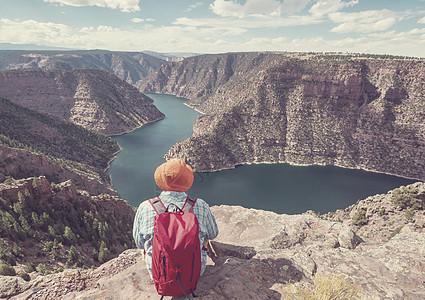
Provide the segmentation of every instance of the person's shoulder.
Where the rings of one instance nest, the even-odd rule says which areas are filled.
[[[204,200],[200,198],[193,197],[191,198],[197,199],[196,202],[196,204],[203,206],[209,206],[207,202]]]
[[[140,204],[138,207],[139,210],[145,209],[147,208],[151,208],[152,206],[150,202],[150,200],[153,200],[154,198],[150,199],[148,199],[144,201],[141,203]]]

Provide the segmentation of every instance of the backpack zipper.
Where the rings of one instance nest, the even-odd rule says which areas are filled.
[[[164,255],[163,254],[162,259],[163,271],[164,277],[164,281],[167,282],[166,266],[166,259]]]
[[[193,253],[192,260],[192,266],[191,273],[190,282],[192,282],[194,271],[195,254],[196,253]]]

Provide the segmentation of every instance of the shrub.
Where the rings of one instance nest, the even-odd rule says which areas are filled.
[[[35,267],[34,263],[31,262],[27,262],[25,265],[25,272],[30,273],[35,271]]]
[[[47,268],[46,270],[46,265],[41,263],[36,267],[36,271],[42,274],[42,275],[46,274]]]
[[[7,276],[16,276],[16,273],[13,267],[8,264],[4,262],[0,262],[0,275]]]
[[[415,214],[415,210],[412,208],[408,208],[410,209],[406,209],[405,214],[406,219],[410,221],[411,220],[412,220]]]
[[[403,227],[404,226],[400,226],[396,228],[390,235],[388,239],[388,240],[392,239],[395,235],[399,234],[401,230]]]
[[[343,275],[332,275],[328,276],[322,275],[316,275],[313,281],[314,285],[312,289],[302,288],[299,285],[295,286],[292,284],[288,285],[285,290],[285,299],[292,300],[314,300],[318,299],[329,300],[338,300],[342,299],[347,300],[362,299],[361,289],[351,282]]]
[[[19,276],[20,277],[24,279],[26,281],[30,281],[30,278],[29,274],[24,272],[25,273],[20,273]]]
[[[357,225],[359,226],[364,225],[368,223],[368,218],[366,216],[366,211],[364,210],[360,210],[353,216],[352,223],[353,225]]]
[[[423,204],[421,199],[418,198],[418,190],[413,188],[407,187],[402,186],[402,187],[395,189],[392,193],[391,201],[396,207],[400,207],[402,209],[412,208],[414,210],[421,209]]]
[[[380,213],[378,213],[381,218],[384,214],[385,216],[386,210],[385,212],[385,208],[383,208],[378,212]]]

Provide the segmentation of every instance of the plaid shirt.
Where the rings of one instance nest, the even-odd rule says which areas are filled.
[[[151,204],[146,200],[139,205],[134,221],[133,230],[133,236],[137,247],[145,250],[146,254],[145,260],[147,268],[152,279],[152,245],[154,230],[154,218],[156,213]],[[199,236],[201,248],[204,242],[204,239],[214,239],[218,234],[218,228],[214,217],[207,203],[201,199],[197,199],[192,211],[197,216],[199,224]],[[165,207],[172,202],[182,208],[186,200],[187,194],[183,192],[163,191],[159,196]],[[206,251],[201,250],[201,275],[204,273],[206,265],[207,255]]]

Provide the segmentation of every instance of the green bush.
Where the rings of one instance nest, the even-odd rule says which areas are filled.
[[[366,211],[364,210],[360,210],[353,216],[352,223],[354,225],[360,226],[362,225],[366,225],[368,222],[368,218],[366,216]]]
[[[36,267],[36,271],[42,274],[43,275],[45,275],[47,271],[46,265],[41,263]]]
[[[30,273],[35,271],[35,267],[34,263],[31,262],[27,262],[25,265],[25,272]]]
[[[386,212],[385,209],[386,208],[382,208],[379,212],[380,213],[378,213],[380,217],[384,216]]]
[[[24,279],[26,281],[30,281],[30,278],[29,274],[24,272],[25,273],[20,273],[19,276],[20,277]]]
[[[410,221],[411,220],[412,220],[415,214],[415,210],[412,208],[408,208],[410,209],[406,209],[405,214],[406,219]]]
[[[16,273],[13,267],[8,264],[4,262],[0,262],[0,275],[7,276],[16,276]]]
[[[396,207],[400,207],[402,209],[412,208],[413,210],[417,210],[423,208],[423,202],[422,200],[418,198],[418,190],[413,188],[407,187],[402,186],[402,187],[395,189],[392,193],[391,201]]]
[[[395,235],[399,234],[401,230],[403,227],[404,226],[400,226],[396,228],[390,235],[388,239],[388,240],[392,239]]]

